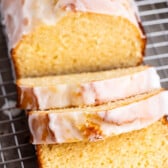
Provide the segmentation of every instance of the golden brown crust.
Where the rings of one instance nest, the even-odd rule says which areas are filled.
[[[43,162],[42,153],[41,149],[42,151],[42,145],[36,145],[36,152],[38,164],[39,168],[46,168],[44,167],[43,166]]]
[[[163,117],[161,121],[162,121],[163,124],[168,126],[168,115],[167,115]]]
[[[17,107],[19,107],[23,109],[27,109],[27,106],[29,106],[29,109],[39,109],[38,99],[34,93],[33,89],[32,87],[28,88],[26,88],[26,91],[25,91],[19,87],[17,87],[17,99],[18,99],[17,103]],[[23,100],[20,99],[22,98]]]
[[[144,39],[141,40],[143,41],[142,44],[142,57],[143,55],[141,62],[142,63],[143,62],[143,58],[145,55],[146,48],[147,40],[146,35]],[[140,65],[140,64],[139,63],[139,65]]]
[[[135,16],[137,20],[137,22],[142,33],[144,37],[142,39],[143,43],[142,41],[142,55],[144,58],[145,54],[147,41],[147,38],[145,30],[142,24],[142,21],[140,20],[138,15],[136,13]],[[143,62],[143,58],[142,57],[142,61],[141,64]]]
[[[17,58],[16,53],[17,48],[11,50],[11,55],[14,67],[17,80],[18,79],[22,77],[22,76],[20,72],[20,67],[17,62]]]

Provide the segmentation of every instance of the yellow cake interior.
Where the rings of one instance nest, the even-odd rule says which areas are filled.
[[[26,78],[22,78],[18,80],[17,81],[18,86],[33,86],[31,87],[38,86],[55,86],[58,84],[78,84],[90,82],[108,80],[113,78],[117,78],[125,76],[134,74],[140,72],[144,71],[148,68],[150,68],[147,66],[136,66],[138,67],[126,68],[113,70],[107,71],[91,72],[86,73],[70,74],[66,75],[48,76],[42,77]]]
[[[68,12],[67,15],[58,21],[55,26],[42,25],[37,27],[30,33],[22,38],[22,39],[12,51],[13,60],[14,60],[17,77],[29,77],[72,73],[105,70],[114,68],[134,66],[140,64],[142,60],[145,43],[144,39],[142,39],[139,29],[125,18],[121,17],[99,14],[76,12]]]
[[[57,145],[37,145],[37,152],[39,161],[39,165],[43,168],[168,168],[167,150],[168,152],[168,132],[167,134],[168,127],[167,122],[159,121],[152,125],[147,128],[137,131],[133,131],[133,132],[112,137],[103,141],[93,142],[83,142],[67,144]]]

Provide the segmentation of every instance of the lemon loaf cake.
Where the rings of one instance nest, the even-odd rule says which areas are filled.
[[[39,163],[39,168],[168,168],[168,127],[167,120],[163,119],[154,123],[148,127],[137,131],[133,131],[129,133],[123,134],[106,139],[101,141],[93,142],[81,142],[57,145],[37,145],[37,152]]]
[[[30,130],[32,137],[32,144],[46,144],[63,143],[67,143],[81,141],[94,141],[107,138],[114,135],[118,135],[123,133],[141,129],[148,126],[153,123],[157,121],[167,114],[168,114],[167,106],[168,98],[168,91],[154,90],[154,91],[119,101],[113,103],[109,102],[106,104],[97,106],[81,108],[74,108],[44,111],[33,111],[28,114],[28,121]]]
[[[140,25],[135,4],[130,0],[60,0],[0,0],[0,9],[2,17],[2,22],[5,28],[8,39],[8,44],[13,60],[17,77],[30,77],[60,74],[85,72],[92,71],[105,70],[113,68],[134,66],[140,64],[143,59],[145,44],[145,37]]]
[[[156,71],[153,67],[143,66],[140,66],[132,68],[127,68],[114,70],[98,72],[86,73],[76,74],[57,76],[30,78],[24,78],[17,80],[18,96],[18,104],[20,108],[30,110],[42,110],[54,108],[59,108],[75,106],[96,105],[104,103],[109,101],[113,101],[125,98],[137,94],[146,92],[153,89],[160,88],[160,80],[158,75]]]

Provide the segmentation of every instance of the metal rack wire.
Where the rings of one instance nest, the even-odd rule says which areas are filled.
[[[0,26],[0,168],[37,168],[35,153],[33,146],[29,144],[29,136],[26,117],[23,111],[19,111],[15,107],[16,95],[16,91],[13,78],[12,73],[11,63],[7,53],[7,49],[5,39],[2,32],[2,26]],[[147,34],[148,42],[146,53],[145,62],[148,64],[155,66],[161,78],[161,83],[164,88],[168,88],[168,0],[136,0],[137,5],[140,11],[140,16],[142,20],[143,25]]]

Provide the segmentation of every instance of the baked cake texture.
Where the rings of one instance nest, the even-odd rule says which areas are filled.
[[[110,101],[114,101],[149,91],[155,89],[160,88],[160,79],[156,71],[153,67],[143,66],[137,66],[139,67],[127,68],[98,72],[87,73],[73,74],[58,76],[53,76],[30,78],[24,78],[17,80],[18,98],[18,106],[23,109],[30,110],[43,110],[48,109],[70,107],[74,106],[97,105]]]
[[[42,111],[33,111],[29,112],[28,116],[28,120],[30,131],[32,136],[32,140],[33,144],[46,144],[63,143],[67,143],[81,141],[92,141],[101,140],[114,135],[118,135],[123,133],[141,129],[146,127],[159,120],[164,116],[168,114],[167,107],[168,91],[155,90],[148,93],[143,94],[119,101],[115,102],[108,102],[108,104],[90,107],[76,108],[71,108],[54,110]]]
[[[168,115],[167,107],[168,91],[161,90],[158,76],[153,68],[142,66],[134,68],[101,72],[100,71],[116,68],[133,67],[142,63],[144,54],[146,38],[141,26],[140,20],[137,13],[137,10],[132,0],[17,0],[0,0],[0,9],[3,23],[8,40],[8,48],[13,61],[16,74],[19,97],[19,107],[29,110],[33,110],[28,112],[28,119],[30,130],[32,137],[32,143],[36,145],[38,159],[40,168],[124,168],[167,168],[168,166],[168,120],[166,116]],[[80,106],[75,108],[63,108],[71,106]],[[86,92],[80,92],[84,87]],[[65,76],[51,76],[60,74]],[[102,86],[97,89],[97,84]],[[77,91],[77,95],[71,94]],[[96,95],[97,91],[102,94]],[[115,79],[120,81],[115,83]],[[131,86],[127,85],[131,81]],[[58,92],[54,98],[56,90]],[[70,73],[79,73],[73,75]]]
[[[146,128],[117,136],[112,137],[101,141],[93,142],[80,142],[67,144],[55,145],[37,145],[37,152],[39,163],[40,168],[167,168],[168,166],[168,126],[167,121],[164,117],[163,120],[158,121]]]
[[[100,0],[50,0],[23,0],[1,0],[0,7],[4,25],[8,39],[8,45],[12,56],[17,78],[30,77],[70,73],[74,73],[104,70],[113,68],[135,66],[140,64],[143,59],[145,44],[145,37],[140,25],[140,23],[136,9],[131,0],[108,0],[104,1]]]

